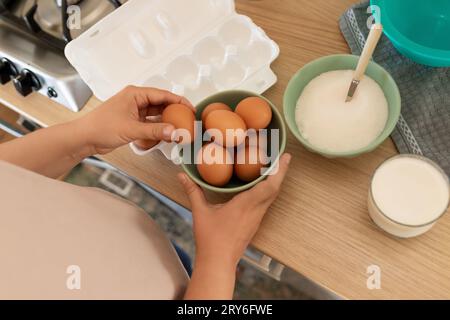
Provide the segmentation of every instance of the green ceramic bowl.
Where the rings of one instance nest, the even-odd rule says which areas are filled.
[[[297,139],[309,150],[330,158],[341,157],[354,157],[374,150],[390,136],[399,120],[401,108],[401,99],[399,90],[394,80],[386,70],[374,62],[370,62],[365,75],[370,77],[380,85],[387,99],[389,107],[389,114],[387,123],[382,133],[369,145],[361,149],[349,152],[332,152],[318,148],[310,143],[303,137],[298,128],[295,119],[296,104],[303,90],[310,81],[321,74],[329,71],[355,69],[357,65],[359,57],[352,55],[333,55],[320,58],[311,62],[298,71],[290,81],[285,92],[283,104],[284,114],[288,127]]]
[[[196,107],[197,112],[196,115],[197,120],[201,121],[201,115],[203,111],[209,104],[217,102],[224,103],[230,106],[234,110],[239,102],[248,97],[259,97],[267,101],[271,107],[273,112],[272,120],[267,129],[279,129],[279,135],[280,139],[279,146],[279,156],[285,152],[287,134],[285,125],[281,114],[275,106],[271,102],[261,95],[246,91],[238,90],[231,90],[218,93],[211,96],[199,103]],[[182,163],[182,168],[192,180],[205,189],[215,192],[222,193],[236,193],[244,191],[252,187],[266,178],[267,175],[277,163],[273,163],[265,175],[249,183],[243,182],[235,177],[224,187],[218,187],[212,186],[207,183],[201,178],[193,161],[195,155],[192,153],[192,158],[189,164]],[[269,142],[269,153],[271,152]]]

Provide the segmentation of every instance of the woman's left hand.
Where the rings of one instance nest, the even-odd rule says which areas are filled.
[[[185,295],[185,299],[232,299],[235,282],[235,271],[237,265],[258,229],[268,209],[278,196],[283,182],[288,170],[292,155],[286,154],[280,158],[278,171],[251,189],[237,195],[227,203],[220,205],[214,205],[208,202],[199,186],[194,183],[185,173],[180,173],[179,177],[191,202],[196,246],[195,266],[190,285]]]
[[[171,93],[167,91],[154,88],[148,88],[129,86],[105,102],[93,111],[77,121],[82,129],[87,143],[92,150],[92,154],[105,154],[121,146],[137,140],[171,141],[172,134],[175,129],[172,125],[161,123],[159,117],[166,106],[177,103],[186,105],[194,109],[192,105],[187,99]],[[148,122],[147,117],[151,117],[157,119],[152,122]]]

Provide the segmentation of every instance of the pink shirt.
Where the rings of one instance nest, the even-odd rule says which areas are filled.
[[[179,260],[173,247],[165,235],[144,211],[118,197],[99,189],[80,187],[41,176],[37,174],[0,161],[0,299],[169,299],[182,298],[188,282],[188,277]]]

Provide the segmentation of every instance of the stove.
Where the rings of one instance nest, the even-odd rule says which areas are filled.
[[[46,96],[73,111],[79,111],[93,94],[64,56],[64,49],[66,44],[77,37],[127,0],[4,0],[0,0],[0,81],[1,85],[13,82],[18,94],[26,97],[34,91]]]

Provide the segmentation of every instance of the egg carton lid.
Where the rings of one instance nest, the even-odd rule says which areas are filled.
[[[191,47],[207,36],[211,29],[220,27],[232,16],[239,16],[235,11],[234,0],[130,0],[100,21],[66,46],[65,53],[67,58],[97,97],[101,100],[106,100],[128,85],[142,85],[142,79],[158,75],[160,71],[157,67],[169,63],[186,52],[186,48]],[[252,23],[252,30],[263,33],[267,41],[271,43],[273,53],[269,60],[258,70],[254,70],[253,74],[246,77],[235,89],[245,89],[260,93],[264,92],[278,80],[270,68],[270,64],[279,54],[279,48],[276,43],[269,39],[261,29]],[[174,87],[172,91],[178,91]]]

